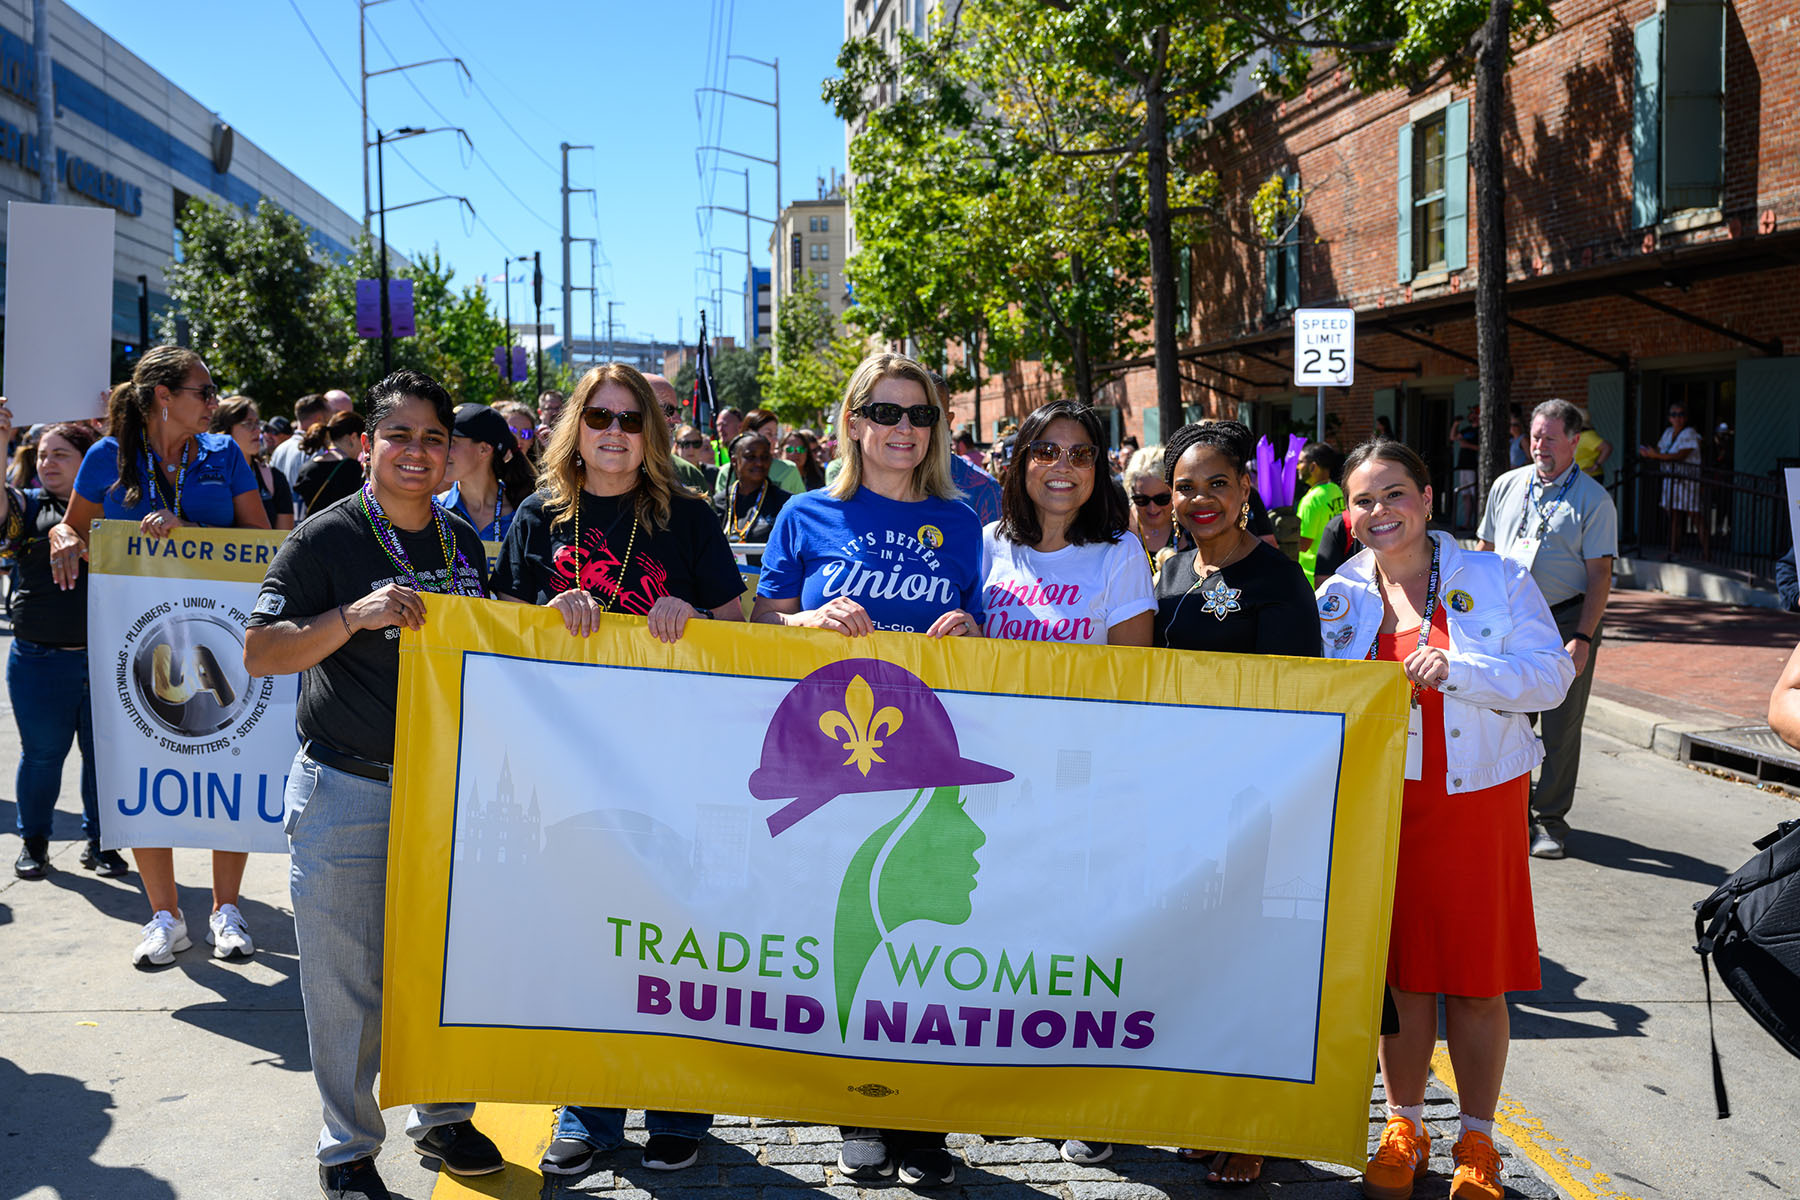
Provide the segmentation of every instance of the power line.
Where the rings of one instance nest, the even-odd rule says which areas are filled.
[[[530,216],[552,232],[561,235],[560,227],[545,218],[531,207],[512,187],[471,140],[469,145],[475,159],[484,166],[503,190]],[[420,99],[444,124],[454,126],[455,122],[448,117],[427,97],[408,73],[402,72],[405,81]],[[374,26],[369,25],[370,31],[394,64],[399,66],[399,60]]]
[[[498,118],[528,152],[554,174],[558,171],[558,167],[531,146],[530,141],[513,125],[475,77],[471,74],[468,79],[475,90],[494,112]],[[443,49],[455,58],[456,52],[430,22],[418,0],[409,0],[421,21]]]
[[[338,69],[318,37],[306,19],[296,0],[289,0],[290,5],[303,27],[331,71],[345,91],[350,100],[360,108],[360,100],[356,92],[348,83],[346,78]]]

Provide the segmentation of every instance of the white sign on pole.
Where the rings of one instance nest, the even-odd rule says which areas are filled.
[[[10,202],[7,207],[4,389],[16,426],[52,421],[86,419],[102,415],[102,398],[110,386],[115,214],[112,208]]]
[[[1300,387],[1349,387],[1354,381],[1355,310],[1350,309],[1299,309],[1294,312],[1294,385]]]

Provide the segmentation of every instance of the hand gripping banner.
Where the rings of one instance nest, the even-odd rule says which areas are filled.
[[[586,1103],[749,1114],[853,1125],[1201,1146],[1362,1163],[1392,896],[1407,691],[1395,666],[884,634],[862,637],[695,620],[673,647],[652,641],[639,618],[609,616],[591,640],[572,639],[549,610],[432,596],[424,632],[404,635],[388,890],[381,1099]]]
[[[89,668],[103,843],[108,848],[146,846],[288,853],[283,826],[285,781],[298,746],[295,724],[298,677],[250,678],[243,664],[243,629],[284,532],[185,528],[162,540],[142,536],[136,522],[95,522],[90,545],[89,610]]]

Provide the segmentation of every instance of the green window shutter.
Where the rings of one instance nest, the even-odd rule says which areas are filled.
[[[1284,237],[1282,300],[1287,307],[1296,308],[1300,305],[1299,273],[1300,267],[1300,235],[1299,222],[1295,221]],[[1300,176],[1296,172],[1289,175],[1286,182],[1290,192],[1300,187]]]
[[[1635,29],[1636,65],[1634,81],[1632,124],[1633,173],[1632,178],[1632,228],[1642,228],[1656,224],[1661,215],[1661,70],[1662,14],[1657,14],[1638,24]]]
[[[1283,253],[1279,245],[1266,246],[1264,251],[1265,283],[1264,312],[1270,315],[1279,309],[1281,302],[1281,268]]]
[[[1663,63],[1663,107],[1662,170],[1664,210],[1719,207],[1722,191],[1724,59],[1724,7],[1721,0],[1667,0]]]
[[[1468,180],[1469,101],[1463,100],[1449,104],[1445,119],[1445,252],[1447,269],[1454,271],[1466,268],[1468,259]]]
[[[1154,404],[1150,404],[1143,409],[1143,433],[1141,445],[1149,446],[1162,443],[1160,408]]]
[[[1610,475],[1615,477],[1621,466],[1631,458],[1624,434],[1626,379],[1622,372],[1603,372],[1590,375],[1587,381],[1587,403],[1589,419],[1596,433],[1614,447],[1607,466],[1602,469],[1603,476]]]
[[[1398,389],[1375,389],[1372,399],[1372,408],[1371,435],[1373,432],[1374,418],[1385,417],[1397,438],[1400,432],[1397,416]]]
[[[1735,470],[1763,476],[1775,470],[1779,459],[1800,455],[1800,357],[1745,359],[1736,364],[1736,426],[1733,448]]]
[[[1453,384],[1452,415],[1457,416],[1465,415],[1480,402],[1480,383],[1476,380],[1459,380]]]
[[[1397,247],[1398,279],[1400,283],[1409,283],[1413,276],[1412,220],[1413,206],[1412,183],[1413,131],[1411,124],[1401,126],[1398,134],[1396,171],[1397,183]]]

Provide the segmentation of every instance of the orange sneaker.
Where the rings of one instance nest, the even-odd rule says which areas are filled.
[[[1426,1174],[1430,1152],[1430,1133],[1416,1132],[1411,1121],[1403,1116],[1392,1116],[1384,1127],[1377,1150],[1367,1165],[1362,1184],[1363,1194],[1371,1200],[1410,1200],[1416,1182]]]
[[[1464,1133],[1453,1147],[1453,1158],[1456,1165],[1450,1192],[1451,1200],[1501,1200],[1504,1189],[1501,1179],[1503,1169],[1500,1157],[1488,1135],[1471,1130]]]

